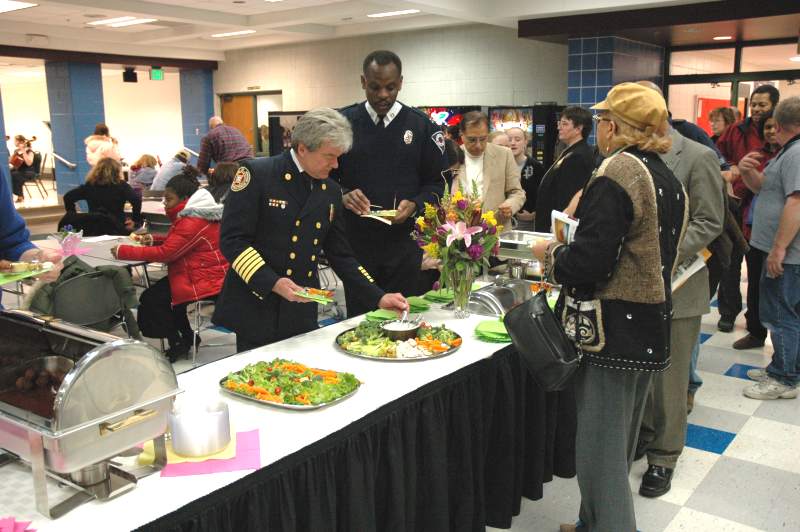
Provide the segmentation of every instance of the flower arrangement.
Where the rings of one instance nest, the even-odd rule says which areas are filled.
[[[74,254],[81,242],[83,234],[82,230],[76,231],[70,224],[63,226],[62,230],[49,236],[60,243],[64,257]]]
[[[452,194],[446,189],[438,205],[425,204],[424,214],[416,219],[414,229],[411,236],[429,257],[439,260],[441,265],[441,286],[452,290],[454,298],[457,316],[463,317],[468,315],[467,307],[469,294],[474,278],[480,271],[483,265],[489,266],[489,256],[496,256],[499,250],[498,234],[503,226],[498,224],[493,211],[482,212],[482,206],[477,191],[474,186],[472,192],[464,196],[460,190]]]

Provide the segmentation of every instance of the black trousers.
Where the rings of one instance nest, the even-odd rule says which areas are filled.
[[[761,340],[765,340],[767,336],[767,330],[760,321],[759,308],[759,300],[760,280],[764,261],[768,255],[762,251],[755,248],[751,247],[745,257],[747,266],[747,274],[748,284],[746,297],[747,305],[747,309],[745,313],[746,325],[747,331],[753,336]]]
[[[741,270],[742,262],[744,257],[742,253],[734,248],[731,255],[729,267],[723,270],[719,285],[718,302],[718,308],[720,316],[729,319],[734,320],[742,310],[741,281]],[[736,220],[741,225],[741,215],[738,200],[729,199],[728,205]]]
[[[180,304],[173,307],[171,303],[171,291],[168,278],[164,277],[148,288],[141,294],[137,314],[137,319],[141,332],[145,336],[153,338],[169,338],[171,343],[178,340],[181,333],[188,338],[193,333],[186,314],[187,303]]]
[[[12,186],[12,190],[14,195],[19,196],[23,196],[23,187],[24,183],[33,179],[35,174],[31,172],[26,172],[15,170],[11,170]]]
[[[371,236],[367,238],[349,239],[357,258],[361,264],[370,274],[377,285],[386,292],[400,292],[406,295],[420,295],[420,283],[422,252],[416,244],[410,237],[381,241],[380,236],[376,237]],[[359,298],[359,294],[345,286],[345,296],[348,318],[374,310]]]

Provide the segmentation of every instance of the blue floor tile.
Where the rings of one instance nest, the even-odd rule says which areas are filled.
[[[324,319],[318,322],[320,327],[325,327],[329,325],[331,325],[340,321],[333,317],[332,317]]]
[[[686,446],[718,454],[722,454],[730,443],[732,442],[736,435],[732,433],[692,424],[690,423],[687,428]]]
[[[714,300],[710,302],[710,306],[716,308],[718,308],[718,301],[719,300],[715,299]]]
[[[747,377],[747,371],[751,369],[762,369],[755,366],[748,365],[736,363],[731,366],[724,374],[724,375],[738,378],[752,380]]]
[[[229,330],[224,327],[220,326],[214,326],[209,329],[227,334],[234,332]]]
[[[713,336],[713,334],[701,333],[700,334],[700,344],[702,344],[704,343]]]

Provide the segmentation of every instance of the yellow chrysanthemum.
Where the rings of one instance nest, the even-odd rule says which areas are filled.
[[[456,202],[462,199],[464,199],[464,197],[460,190],[458,190],[453,194],[452,199],[453,202]]]
[[[432,258],[439,258],[439,248],[437,243],[429,243],[422,248],[427,255]]]
[[[488,212],[482,214],[481,218],[489,225],[492,226],[496,226],[497,224],[497,220],[495,219],[494,212],[492,211],[486,211]]]
[[[423,216],[421,216],[416,219],[416,223],[419,229],[419,230],[423,230],[426,228],[426,224],[425,220]]]
[[[431,220],[435,218],[437,210],[436,207],[428,203],[425,203],[424,212],[424,217]]]

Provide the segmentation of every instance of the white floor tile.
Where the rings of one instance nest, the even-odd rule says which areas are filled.
[[[695,403],[701,405],[717,409],[751,416],[761,405],[761,401],[748,398],[742,395],[742,389],[753,382],[723,375],[701,371],[697,371],[705,383],[695,396]]]
[[[668,503],[683,506],[719,458],[719,455],[696,449],[686,447],[679,459],[672,482],[672,489],[667,493],[656,500]],[[646,499],[638,495],[641,480],[648,467],[647,459],[645,458],[633,464],[629,478],[632,491],[637,499]]]
[[[728,456],[789,472],[800,473],[800,461],[797,455],[797,450],[800,443],[800,426],[793,425],[756,417],[748,420],[728,447],[724,454]]]
[[[759,529],[751,527],[688,508],[682,508],[667,527],[664,532],[764,532]]]

